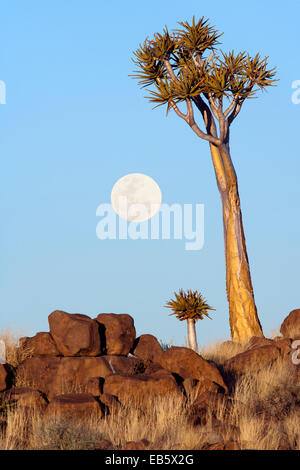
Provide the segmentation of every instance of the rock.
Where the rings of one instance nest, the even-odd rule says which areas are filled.
[[[122,450],[145,450],[149,448],[150,443],[147,439],[143,439],[139,441],[129,441],[123,446]]]
[[[295,309],[290,312],[290,313],[285,319],[281,325],[280,329],[280,333],[281,333],[283,337],[292,338],[294,339],[295,337],[300,335],[300,309]]]
[[[77,314],[71,314],[58,310],[51,313],[48,318],[50,327],[50,332],[60,353],[64,356],[96,356],[101,354],[101,346],[99,328],[98,323],[85,315]]]
[[[160,396],[165,396],[171,394],[176,394],[181,395],[181,393],[174,378],[170,373],[169,375],[163,374],[157,374],[152,376],[141,374],[132,376],[124,375],[111,375],[106,378],[104,384],[104,392],[118,397],[119,400],[122,404],[127,405],[133,404],[135,406],[147,405],[148,402]]]
[[[227,387],[224,382],[221,374],[215,364],[210,363],[204,359],[198,354],[189,348],[181,347],[171,347],[162,353],[159,359],[159,362],[163,368],[177,374],[184,379],[187,378],[192,378],[200,380],[206,379],[219,385],[227,392]]]
[[[50,333],[44,332],[40,332],[35,335],[36,336],[20,338],[19,343],[21,348],[30,351],[31,356],[57,356],[60,354],[52,337]]]
[[[13,368],[8,364],[0,364],[0,392],[3,391],[4,391],[11,387],[13,382]]]
[[[141,359],[134,357],[121,356],[111,355],[106,355],[105,358],[107,362],[110,366],[113,373],[122,374],[133,375],[144,372],[145,368],[143,361]]]
[[[36,390],[26,387],[16,387],[7,391],[2,394],[2,398],[7,402],[11,404],[15,404],[22,407],[42,407],[46,406],[48,402],[46,398],[40,391]]]
[[[168,370],[163,368],[160,364],[149,361],[150,362],[146,362],[145,366],[144,375],[168,375],[168,376],[172,373]]]
[[[126,370],[128,374],[134,374],[140,368],[140,360],[135,358],[103,356],[95,357],[55,357],[46,356],[42,357],[32,357],[27,359],[18,367],[17,372],[19,383],[23,383],[32,388],[40,390],[49,397],[56,395],[77,391],[84,391],[86,386],[86,382],[89,378],[98,377],[104,378],[108,375],[115,373],[122,373]]]
[[[97,401],[91,394],[87,393],[73,393],[69,394],[64,394],[53,397],[49,404],[47,408],[47,415],[61,415],[79,418],[84,418],[92,415],[102,417],[102,413],[100,405]]]
[[[149,334],[145,334],[137,338],[134,344],[132,352],[133,355],[145,361],[157,362],[158,359],[163,352],[162,348],[155,336]]]
[[[285,356],[291,353],[291,344],[292,340],[289,338],[275,337],[277,338],[271,339],[263,337],[257,337],[253,336],[249,341],[246,347],[246,350],[248,350],[256,348],[263,346],[274,346],[280,349],[282,356]]]
[[[186,378],[182,383],[183,386],[187,396],[193,397],[195,400],[198,395],[200,395],[206,391],[216,393],[222,392],[223,388],[224,387],[221,387],[217,384],[205,378],[199,380],[191,378]]]
[[[100,395],[102,392],[104,380],[102,377],[91,377],[84,380],[84,390],[86,393],[90,393],[94,396],[100,396]]]
[[[136,337],[136,332],[133,318],[127,314],[113,314],[115,313],[106,314],[102,313],[97,316],[96,320],[100,326],[100,330],[101,340],[105,353],[109,355],[122,355],[127,356],[134,344]]]
[[[246,346],[245,350],[249,350],[255,348],[263,346],[273,345],[274,341],[271,339],[269,339],[264,337],[260,337],[252,336]]]
[[[268,345],[251,349],[237,355],[229,359],[225,362],[223,366],[225,371],[235,374],[240,374],[251,373],[259,370],[265,366],[271,364],[280,357],[280,349],[275,346]]]

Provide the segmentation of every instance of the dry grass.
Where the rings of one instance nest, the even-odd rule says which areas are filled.
[[[12,408],[0,401],[0,449],[92,449],[103,439],[109,440],[115,449],[122,449],[126,442],[147,439],[151,444],[151,449],[167,449],[178,448],[191,450],[204,448],[208,444],[218,442],[219,436],[217,428],[213,426],[215,418],[227,426],[222,432],[222,438],[226,441],[233,440],[232,429],[238,430],[234,439],[242,449],[275,449],[288,448],[300,450],[300,432],[299,428],[300,410],[300,394],[294,384],[294,376],[295,368],[289,360],[279,360],[255,374],[247,374],[236,378],[231,393],[232,407],[228,410],[224,403],[220,402],[215,410],[215,415],[208,413],[206,424],[194,427],[189,420],[187,410],[197,397],[195,391],[188,397],[174,396],[164,397],[152,401],[148,408],[138,409],[131,407],[112,408],[112,412],[101,419],[89,416],[83,419],[68,419],[61,417],[50,417],[38,409]],[[221,370],[225,360],[243,351],[244,347],[228,342],[208,346],[200,352],[203,357],[216,363]],[[17,366],[31,351],[16,351],[18,342],[16,335],[6,332],[4,337],[7,347],[7,360]],[[72,391],[84,391],[72,386]],[[69,388],[63,392],[71,392]]]
[[[13,332],[10,328],[6,328],[0,332],[0,339],[5,342],[6,355],[6,359],[7,363],[8,363],[14,367],[16,367],[26,359],[26,358],[31,356],[32,352],[28,347],[19,347],[19,338],[25,335],[20,332]]]

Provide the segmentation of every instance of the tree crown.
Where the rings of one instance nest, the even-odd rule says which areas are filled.
[[[185,293],[181,288],[178,293],[174,292],[175,298],[171,300],[164,306],[173,310],[173,312],[169,315],[175,315],[181,321],[189,319],[192,319],[196,321],[201,320],[206,316],[210,318],[208,312],[210,310],[215,310],[214,308],[208,305],[205,298],[196,290],[195,291],[189,290]]]
[[[187,122],[199,136],[217,145],[221,145],[226,139],[228,128],[239,112],[243,103],[246,99],[256,97],[258,91],[274,85],[275,68],[268,69],[267,57],[263,58],[258,53],[252,58],[246,51],[236,53],[232,51],[228,53],[216,50],[221,34],[202,17],[197,23],[194,16],[191,24],[187,22],[178,22],[182,29],[176,29],[170,34],[166,26],[162,34],[156,33],[151,40],[147,38],[134,53],[133,61],[138,67],[133,78],[138,79],[142,88],[154,86],[147,98],[157,106],[167,105],[167,113],[172,107],[177,114]],[[201,131],[194,120],[192,102],[196,105],[201,112],[207,129],[207,134]],[[187,104],[187,114],[182,113],[177,105],[184,100]],[[219,122],[219,137],[217,133],[214,118]],[[229,101],[227,109],[223,109],[224,104],[224,98]]]

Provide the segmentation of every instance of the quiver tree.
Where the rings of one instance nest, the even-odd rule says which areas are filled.
[[[194,16],[191,26],[188,22],[180,22],[182,29],[176,29],[170,35],[166,27],[162,34],[156,33],[151,40],[147,38],[134,53],[133,61],[138,67],[133,78],[137,78],[142,87],[154,87],[147,98],[158,106],[167,105],[167,113],[171,109],[188,124],[198,137],[207,141],[209,145],[219,192],[221,197],[223,214],[224,242],[226,265],[226,284],[232,341],[245,342],[251,337],[263,335],[255,303],[246,247],[236,172],[231,159],[229,143],[231,125],[238,115],[246,99],[256,97],[256,92],[274,84],[275,69],[267,69],[267,57],[262,59],[259,54],[252,58],[245,52],[233,52],[226,53],[216,50],[221,35],[202,18],[196,24]],[[199,110],[202,119],[203,129],[196,121],[195,111]],[[180,110],[178,104],[184,102],[186,106],[186,112]]]
[[[197,352],[198,350],[197,340],[196,333],[195,324],[199,319],[202,320],[205,316],[209,318],[208,310],[216,310],[208,305],[205,298],[196,290],[196,291],[189,290],[185,293],[181,288],[178,293],[174,293],[176,299],[171,299],[165,306],[172,309],[174,311],[169,315],[175,315],[181,321],[187,321],[188,342],[190,348]]]

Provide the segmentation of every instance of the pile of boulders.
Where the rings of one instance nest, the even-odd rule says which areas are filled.
[[[253,337],[249,342],[245,351],[227,360],[222,368],[218,368],[212,361],[208,361],[192,350],[184,347],[171,347],[163,351],[159,342],[153,335],[147,334],[137,337],[133,318],[127,314],[101,313],[94,319],[82,314],[71,314],[56,310],[49,315],[49,332],[40,332],[32,337],[20,338],[19,348],[28,353],[28,357],[16,368],[6,364],[0,364],[0,398],[23,407],[38,406],[48,414],[69,414],[76,416],[95,414],[101,417],[115,408],[131,405],[142,409],[147,405],[147,401],[169,394],[187,397],[196,389],[197,395],[189,410],[190,419],[195,426],[206,424],[207,416],[212,416],[220,400],[229,414],[232,406],[232,399],[230,393],[230,377],[248,372],[255,372],[282,357],[291,361],[293,339],[300,338],[300,309],[292,311],[280,327],[282,336],[272,339]],[[300,386],[300,372],[295,365],[296,383]],[[225,424],[215,421],[220,435]],[[236,444],[230,443],[228,448],[236,448]],[[236,435],[238,431],[234,428],[231,434]],[[223,442],[219,447],[227,448]]]

